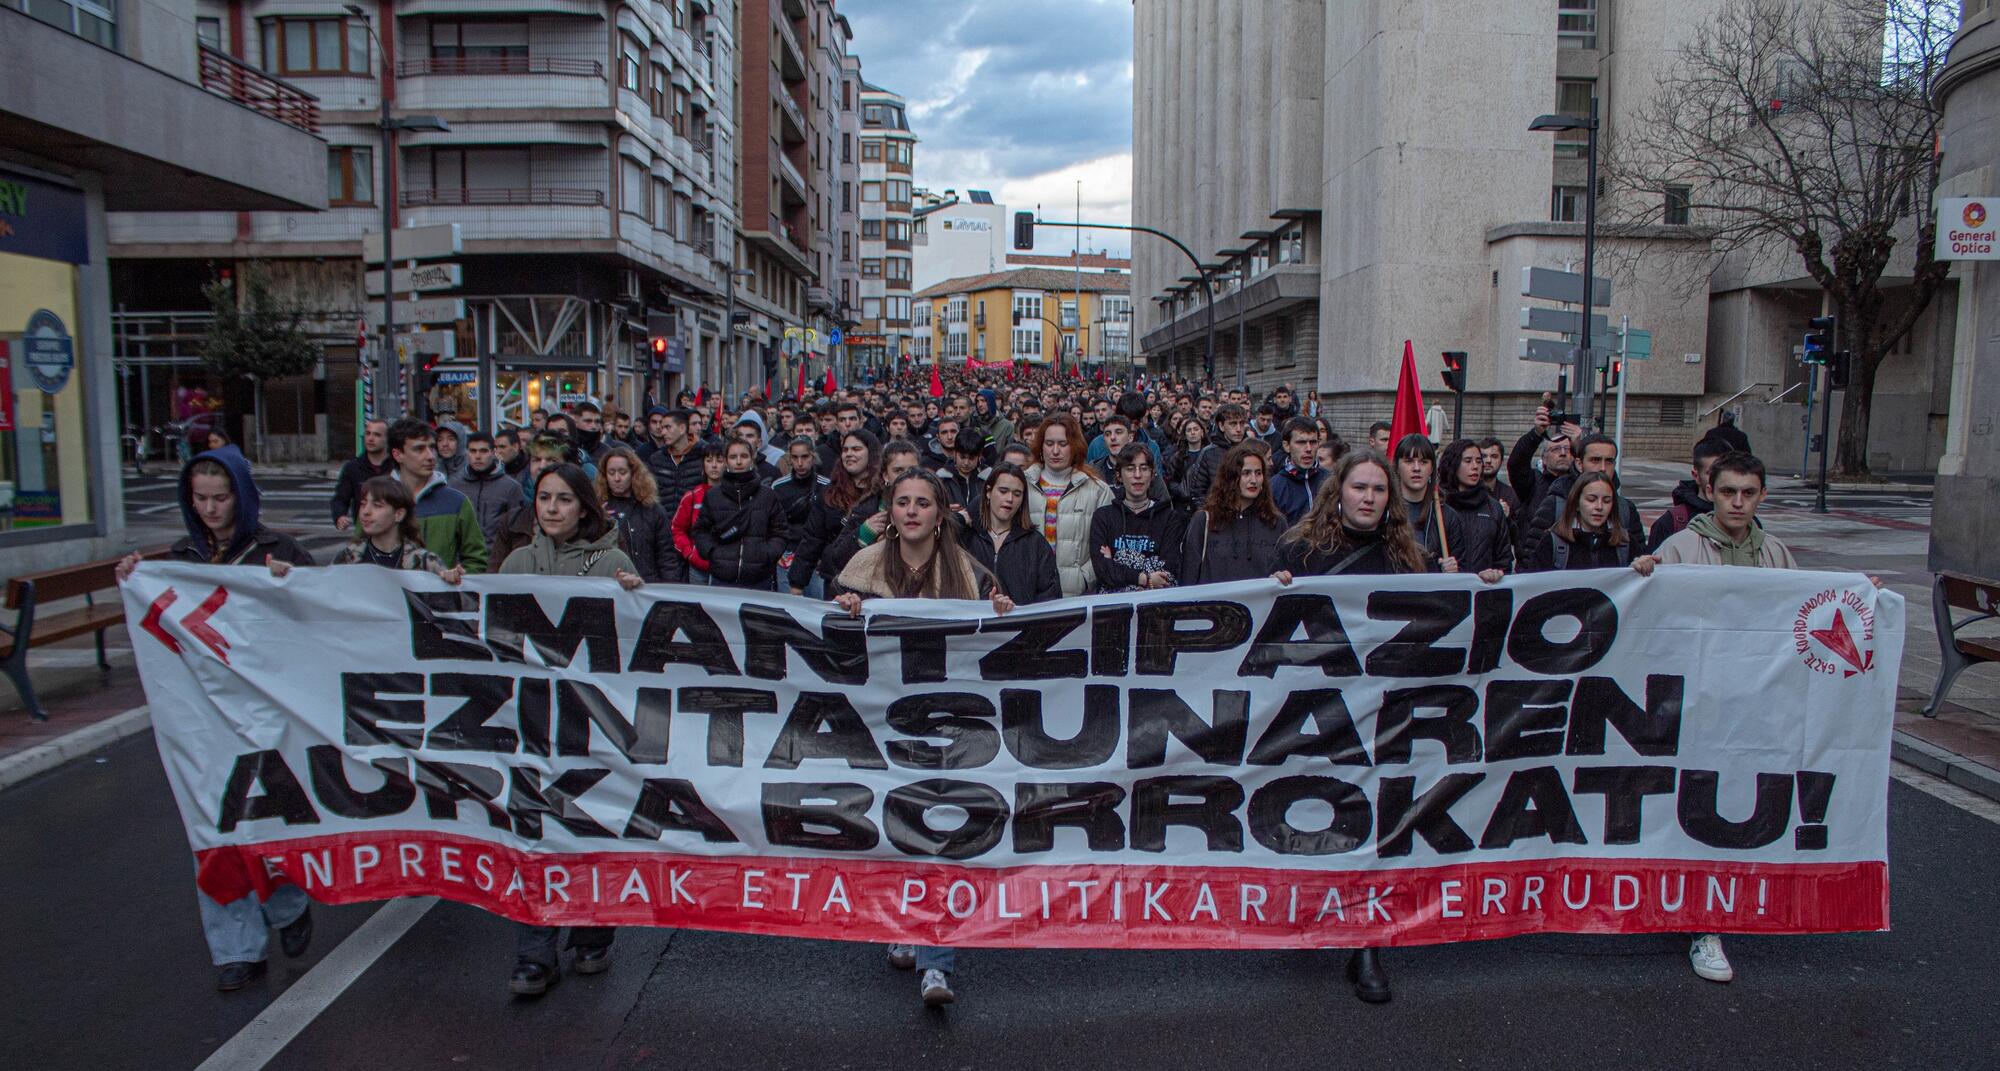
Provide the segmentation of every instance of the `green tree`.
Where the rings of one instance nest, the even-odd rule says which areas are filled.
[[[321,349],[304,328],[305,311],[296,304],[282,301],[274,294],[263,272],[253,264],[244,267],[240,284],[221,277],[203,287],[215,319],[203,349],[204,366],[220,377],[249,379],[253,385],[257,453],[261,453],[265,427],[262,385],[272,379],[305,374],[323,357]]]

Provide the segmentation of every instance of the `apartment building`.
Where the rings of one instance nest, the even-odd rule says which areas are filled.
[[[1421,0],[1380,7],[1267,0],[1224,5],[1165,0],[1135,9],[1134,220],[1180,237],[1201,260],[1201,270],[1168,244],[1136,235],[1133,256],[1141,347],[1151,368],[1198,375],[1205,371],[1209,315],[1199,270],[1219,273],[1214,302],[1215,376],[1265,390],[1281,382],[1319,389],[1343,434],[1387,415],[1405,339],[1412,340],[1428,387],[1443,349],[1471,354],[1465,426],[1474,432],[1520,428],[1541,392],[1556,386],[1557,366],[1519,359],[1521,267],[1580,268],[1583,257],[1583,135],[1530,132],[1529,122],[1544,113],[1586,114],[1594,96],[1607,140],[1638,112],[1677,50],[1720,9],[1724,0],[1561,0],[1556,4],[1461,5]],[[1709,300],[1685,298],[1673,283],[1681,258],[1707,255],[1681,201],[1662,190],[1650,236],[1682,252],[1653,250],[1645,271],[1617,275],[1608,314],[1654,333],[1654,358],[1628,365],[1628,443],[1645,452],[1682,457],[1706,405],[1760,379],[1783,382],[1777,334],[1711,331]],[[1802,302],[1798,279],[1745,279],[1773,308]],[[1601,241],[1598,275],[1618,268],[1617,249]]]
[[[645,0],[624,4],[497,5],[459,0],[368,0],[344,8],[298,0],[195,0],[192,24],[204,61],[235,63],[316,97],[327,142],[326,211],[113,215],[110,234],[121,311],[120,358],[160,368],[170,383],[195,380],[202,309],[197,287],[217,271],[254,264],[304,307],[327,347],[324,367],[307,382],[267,385],[265,403],[273,426],[268,456],[317,458],[351,451],[359,361],[376,328],[364,288],[361,237],[383,227],[457,224],[462,238],[462,285],[435,295],[465,302],[462,319],[408,325],[451,340],[414,358],[426,366],[410,408],[480,426],[526,422],[529,411],[590,397],[632,411],[683,386],[712,380],[723,353],[725,275],[736,225],[736,32],[731,0]],[[673,316],[674,344],[656,358],[647,344],[647,324],[661,314]],[[379,117],[385,96],[393,124],[425,116],[420,128],[396,131],[384,161]]]
[[[909,126],[904,98],[889,90],[863,82],[860,89],[858,219],[859,303],[857,328],[848,345],[861,367],[881,368],[904,358],[910,351],[913,283],[914,155],[918,139]]]
[[[137,424],[121,413],[121,402],[140,384],[120,377],[111,360],[114,297],[105,238],[108,218],[140,218],[198,210],[311,212],[324,206],[328,151],[320,135],[322,112],[312,97],[201,47],[195,35],[195,0],[0,0],[0,558],[13,576],[114,556],[130,548],[123,512],[123,431]]]
[[[1131,277],[1122,274],[1066,272],[1048,268],[1022,268],[946,280],[915,293],[912,314],[916,360],[950,364],[1019,362],[1024,364],[1093,367],[1109,362],[1120,373],[1130,370]]]
[[[918,188],[915,192],[913,215],[913,285],[920,291],[948,279],[1000,271],[1009,266],[1007,210],[988,190],[967,189],[962,196],[954,188],[936,192]]]

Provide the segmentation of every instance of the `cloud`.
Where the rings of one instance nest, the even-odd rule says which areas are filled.
[[[1078,179],[1084,180],[1084,209],[1109,222],[1129,223],[1132,84],[1132,13],[1130,0],[1016,0],[968,5],[960,0],[842,0],[838,7],[855,28],[849,50],[861,57],[864,78],[907,99],[912,127],[920,139],[914,172],[918,185],[936,189],[989,188],[1012,206],[1031,207],[1035,201],[1073,213]],[[1095,247],[1129,248],[1123,235],[1100,231]],[[1060,240],[1061,253],[1073,244],[1067,235]]]

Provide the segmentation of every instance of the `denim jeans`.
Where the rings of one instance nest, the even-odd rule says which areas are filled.
[[[815,600],[822,600],[826,599],[825,590],[825,578],[815,570],[803,591],[803,597]]]
[[[516,923],[516,963],[531,962],[538,963],[551,970],[557,967],[559,928]],[[570,927],[569,947],[575,949],[609,948],[616,934],[613,927]]]
[[[919,971],[934,969],[949,973],[955,970],[956,957],[954,948],[946,947],[938,947],[918,946],[916,950],[915,969]]]
[[[309,897],[296,885],[284,884],[276,887],[268,901],[260,903],[254,891],[228,904],[219,903],[197,888],[197,894],[204,935],[209,945],[212,962],[217,966],[240,962],[262,962],[266,957],[270,928],[287,926],[296,921],[309,908]]]

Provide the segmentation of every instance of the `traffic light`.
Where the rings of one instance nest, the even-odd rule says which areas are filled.
[[[1836,323],[1836,318],[1832,316],[1822,316],[1809,319],[1809,332],[1804,336],[1802,362],[1809,364],[1826,364],[1832,343],[1832,338]]]
[[[1605,384],[1606,388],[1616,388],[1619,384],[1622,377],[1622,359],[1614,357],[1606,365]]]
[[[1444,366],[1441,375],[1448,389],[1456,393],[1463,393],[1467,387],[1466,372],[1467,353],[1463,351],[1444,351],[1441,355]]]
[[[1034,249],[1035,218],[1033,212],[1021,211],[1014,214],[1014,248],[1018,251],[1027,251]]]
[[[677,324],[675,314],[671,312],[649,312],[647,316],[648,350],[651,363],[656,369],[665,365],[669,340],[676,334]]]
[[[1832,355],[1828,362],[1829,390],[1843,390],[1848,388],[1851,376],[1852,354],[1848,351],[1842,351]]]

